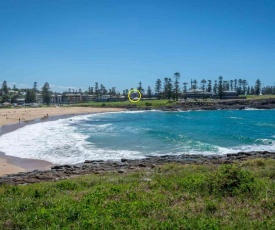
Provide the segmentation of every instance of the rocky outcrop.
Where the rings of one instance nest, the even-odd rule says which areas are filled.
[[[189,101],[188,100],[181,102],[176,103],[178,104],[164,106],[156,108],[151,106],[147,107],[138,107],[137,109],[136,105],[124,107],[129,110],[147,110],[156,109],[164,111],[177,111],[181,110],[185,111],[190,110],[243,110],[248,108],[261,109],[275,109],[275,99],[271,98],[269,99],[254,99],[250,100],[244,99],[224,100],[206,101],[193,101],[195,100]]]
[[[264,109],[275,109],[275,99],[260,99],[258,100],[219,100],[211,102],[195,101],[189,102],[187,101],[180,104],[182,109],[189,110],[226,110],[224,109],[230,110],[228,109],[235,110],[242,110],[247,108]]]
[[[258,158],[271,158],[275,159],[275,152],[264,151],[260,152],[253,151],[251,152],[242,152],[223,155],[211,155],[207,156],[199,155],[190,155],[186,154],[178,155],[148,156],[143,159],[132,160],[128,159],[121,159],[121,161],[87,160],[83,163],[72,165],[56,165],[51,167],[51,170],[42,171],[36,170],[29,172],[24,172],[16,174],[11,174],[0,178],[0,184],[27,184],[46,181],[58,181],[79,175],[90,174],[101,174],[107,172],[113,172],[122,174],[136,170],[148,169],[171,162],[177,162],[183,164],[228,164],[249,159]]]

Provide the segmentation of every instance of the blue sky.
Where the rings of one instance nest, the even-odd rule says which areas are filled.
[[[185,81],[190,82],[190,78],[215,80],[221,75],[226,79],[245,78],[253,86],[257,78],[261,79],[265,85],[274,85],[275,79],[275,1],[219,0],[194,0],[190,1],[180,0],[73,0],[32,0],[0,0],[0,81],[7,80],[10,85],[15,84],[19,87],[30,86],[37,80],[39,88],[48,80],[53,91],[63,91],[73,87],[85,90],[97,81],[108,88],[116,86],[118,90],[137,87],[141,80],[145,89],[149,85],[154,88],[156,78],[172,77],[175,71],[181,72],[181,83]]]

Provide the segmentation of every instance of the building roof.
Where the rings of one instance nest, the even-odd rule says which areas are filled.
[[[194,90],[190,90],[185,93],[188,94],[211,94],[212,96],[212,93],[211,92],[207,92],[202,90],[196,90],[192,89]]]

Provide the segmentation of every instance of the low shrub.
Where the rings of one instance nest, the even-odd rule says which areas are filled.
[[[64,181],[58,182],[56,185],[56,186],[60,191],[69,190],[73,190],[77,189],[78,186],[77,183],[73,182],[74,181],[65,180]]]
[[[147,102],[146,101],[145,106],[152,106],[152,103]]]
[[[248,171],[243,169],[236,165],[221,165],[217,170],[209,179],[210,179],[210,184],[209,182],[210,190],[211,192],[216,194],[233,196],[238,195],[250,193],[255,191],[256,185],[255,179],[254,178],[252,174]]]
[[[215,213],[217,210],[217,206],[213,201],[210,201],[206,202],[205,208],[207,213]]]

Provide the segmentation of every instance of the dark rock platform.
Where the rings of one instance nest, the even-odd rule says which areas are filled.
[[[190,155],[186,154],[178,155],[149,156],[145,158],[133,160],[127,159],[121,159],[121,161],[86,160],[85,162],[73,165],[56,165],[51,167],[51,170],[42,171],[36,170],[29,172],[24,172],[0,177],[0,184],[9,184],[13,185],[34,183],[38,182],[57,181],[77,176],[77,175],[92,174],[101,174],[106,172],[125,173],[142,169],[149,169],[168,163],[177,162],[181,164],[229,164],[240,161],[244,161],[248,159],[263,158],[271,158],[275,159],[275,152],[261,151],[253,151],[249,152],[242,152],[223,155],[211,155],[207,156],[199,155]]]

